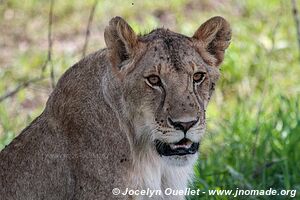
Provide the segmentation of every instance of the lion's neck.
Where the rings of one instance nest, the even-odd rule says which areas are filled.
[[[152,153],[144,153],[135,158],[133,162],[133,167],[131,175],[132,185],[134,189],[142,189],[147,190],[148,188],[151,190],[161,190],[164,194],[165,189],[170,188],[174,190],[183,190],[188,187],[188,183],[192,177],[193,171],[193,163],[186,166],[177,166],[167,165],[163,160]],[[166,195],[163,199],[167,199]]]

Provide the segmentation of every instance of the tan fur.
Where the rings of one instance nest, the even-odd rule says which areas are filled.
[[[228,46],[229,46],[231,37],[231,29],[229,23],[223,18],[218,16],[212,18],[200,26],[198,30],[194,34],[193,38],[197,39],[196,44],[197,47],[198,45],[198,49],[204,60],[205,60],[209,63],[214,66],[217,66],[223,61],[225,48],[226,50]],[[201,41],[200,43],[197,41]]]
[[[36,119],[10,144],[0,154],[0,200],[17,199],[64,199],[101,199],[151,199],[146,196],[114,196],[111,192],[113,188],[119,188],[124,192],[126,188],[135,189],[154,189],[163,191],[167,188],[178,189],[185,189],[193,173],[193,166],[199,153],[183,155],[160,156],[154,143],[156,140],[168,144],[176,143],[185,138],[195,143],[200,142],[205,130],[205,111],[219,76],[218,65],[223,61],[224,51],[228,46],[230,38],[230,26],[223,18],[218,17],[210,19],[197,30],[192,38],[164,29],[157,29],[143,36],[137,36],[129,25],[120,16],[111,20],[104,34],[107,48],[91,54],[73,66],[62,76],[50,97],[42,114]],[[170,125],[169,117],[176,121],[186,122],[197,118],[197,123],[184,133]],[[147,77],[154,74],[160,77],[163,86],[156,87],[148,83]],[[150,198],[160,200],[182,200],[185,196],[168,196],[162,195]],[[199,85],[193,81],[193,73],[205,72],[205,78]]]

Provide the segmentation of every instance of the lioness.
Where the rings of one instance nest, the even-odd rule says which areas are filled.
[[[107,47],[88,56],[77,63],[64,74],[53,91],[42,114],[38,117],[9,145],[0,154],[0,200],[73,199],[83,200],[132,199],[185,199],[183,195],[168,195],[164,193],[165,189],[185,189],[193,173],[193,165],[197,159],[200,140],[205,130],[205,111],[219,75],[218,67],[223,59],[225,50],[230,43],[231,31],[229,24],[221,17],[213,17],[200,26],[191,38],[163,28],[156,29],[145,35],[137,36],[129,25],[120,17],[114,17],[106,28],[104,35]],[[162,190],[152,196],[148,193],[141,195],[141,190]]]

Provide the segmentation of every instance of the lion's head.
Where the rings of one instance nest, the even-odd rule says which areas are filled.
[[[114,17],[105,31],[105,41],[107,45],[110,65],[108,69],[108,75],[105,80],[107,86],[106,95],[119,116],[119,120],[130,128],[129,138],[133,147],[138,152],[150,152],[167,162],[176,165],[184,165],[195,158],[198,151],[200,139],[206,129],[205,112],[219,75],[218,67],[223,59],[225,50],[229,45],[231,37],[231,30],[229,24],[221,17],[214,17],[203,23],[191,38],[162,28],[154,30],[148,34],[141,36],[136,35],[130,26],[121,17]]]

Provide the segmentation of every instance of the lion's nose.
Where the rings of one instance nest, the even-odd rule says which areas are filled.
[[[192,121],[182,122],[184,121],[174,121],[169,117],[168,116],[168,121],[171,126],[172,126],[177,130],[181,130],[185,133],[198,122],[199,118],[197,116],[197,119]]]

